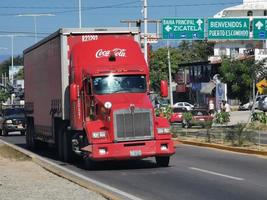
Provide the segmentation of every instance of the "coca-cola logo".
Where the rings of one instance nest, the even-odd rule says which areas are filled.
[[[112,54],[116,57],[126,57],[126,49],[116,48],[115,48],[111,50],[106,50],[100,49],[97,51],[95,57],[96,55],[96,58],[108,57]]]

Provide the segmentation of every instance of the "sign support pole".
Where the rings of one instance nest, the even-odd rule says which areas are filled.
[[[147,0],[144,0],[144,55],[146,62],[148,62],[147,47],[147,24],[148,26],[147,21]]]
[[[167,47],[168,51],[167,55],[168,53],[167,57],[168,59],[168,63],[169,79],[169,90],[170,96],[169,96],[170,98],[170,103],[172,108],[173,106],[173,98],[172,87],[172,83],[171,68],[171,64],[170,55],[169,40],[167,40]]]

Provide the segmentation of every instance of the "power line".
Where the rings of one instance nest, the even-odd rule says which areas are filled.
[[[172,7],[192,7],[211,6],[217,6],[230,5],[239,4],[243,2],[237,1],[233,2],[215,3],[205,3],[185,4],[164,4],[152,5],[148,5],[149,8],[160,8],[165,7],[163,8]],[[132,1],[123,3],[108,5],[103,6],[83,7],[83,11],[95,10],[102,9],[119,9],[123,8],[128,9],[135,8],[139,8],[142,6],[140,5],[128,5],[131,4],[140,3],[140,0],[136,1]],[[35,7],[29,6],[31,7],[21,6],[23,7],[15,6],[7,6],[5,7],[0,7],[0,8],[7,9],[44,9],[63,10],[61,11],[52,11],[54,15],[55,14],[68,13],[78,12],[78,7]],[[1,13],[0,16],[12,16],[18,14],[10,13]],[[262,1],[256,1],[259,2],[264,2]]]

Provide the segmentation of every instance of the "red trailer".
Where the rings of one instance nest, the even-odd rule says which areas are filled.
[[[27,126],[26,137],[27,145],[31,148],[37,147],[44,143],[53,144],[57,149],[59,157],[65,161],[69,161],[75,154],[84,157],[90,167],[95,161],[110,160],[141,159],[148,157],[155,157],[158,166],[168,166],[170,156],[175,153],[167,119],[155,116],[153,106],[149,98],[149,70],[140,47],[140,35],[137,29],[121,28],[85,28],[81,29],[61,29],[24,51],[25,81],[25,108],[27,115]],[[163,83],[162,92],[166,93],[167,88]]]

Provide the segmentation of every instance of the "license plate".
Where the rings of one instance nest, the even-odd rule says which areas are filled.
[[[140,157],[142,155],[142,151],[140,150],[131,150],[130,152],[130,156],[133,157]]]
[[[202,119],[201,117],[200,121],[204,121],[203,117]]]
[[[23,128],[23,126],[22,125],[18,125],[17,128]]]

